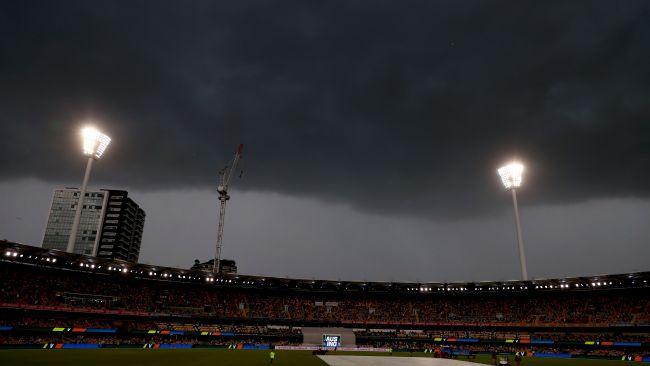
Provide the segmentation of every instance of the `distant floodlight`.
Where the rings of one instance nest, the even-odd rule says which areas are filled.
[[[75,247],[84,199],[91,170],[93,161],[100,159],[111,141],[110,137],[102,133],[94,127],[88,126],[82,129],[81,133],[83,140],[83,153],[88,159],[82,185],[79,194],[76,210],[66,248],[67,252],[72,253],[75,251]],[[96,255],[97,250],[96,243],[91,254]]]
[[[522,176],[524,169],[524,165],[518,162],[513,162],[498,169],[498,174],[499,174],[506,189],[520,188],[522,181]]]
[[[514,161],[498,169],[497,171],[506,189],[510,191],[512,195],[515,218],[515,222],[518,246],[522,276],[523,281],[528,280],[526,261],[523,238],[522,237],[516,191],[521,186],[524,167],[522,163]]]
[[[94,127],[84,127],[81,132],[83,140],[83,151],[85,155],[94,159],[100,159],[107,147],[111,141],[110,137],[102,133]]]

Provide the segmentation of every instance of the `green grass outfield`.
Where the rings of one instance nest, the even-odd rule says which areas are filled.
[[[196,349],[155,350],[145,349],[102,349],[98,350],[0,350],[0,366],[26,365],[43,365],[56,366],[60,365],[81,366],[91,365],[122,366],[138,365],[149,366],[169,366],[176,365],[201,366],[205,365],[216,366],[234,366],[265,365],[269,364],[269,351]],[[522,366],[613,366],[634,365],[638,363],[610,360],[564,359],[546,359],[524,358]],[[277,351],[274,366],[325,366],[326,364],[308,351]],[[338,354],[388,356],[387,354],[354,352],[350,353],[339,352]],[[425,356],[423,353],[395,353],[393,357]],[[475,361],[480,363],[491,364],[489,356],[479,355]]]

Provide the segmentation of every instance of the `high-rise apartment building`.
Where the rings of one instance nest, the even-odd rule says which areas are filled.
[[[133,262],[137,262],[139,254],[145,217],[144,211],[129,197],[127,191],[102,189],[87,191],[84,198],[80,222],[73,253],[92,255],[105,258],[120,259]],[[43,247],[65,251],[72,224],[79,195],[79,190],[75,188],[55,189],[43,241]]]

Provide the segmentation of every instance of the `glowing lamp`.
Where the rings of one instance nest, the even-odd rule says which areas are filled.
[[[111,141],[110,137],[93,127],[86,127],[81,130],[83,141],[83,153],[88,157],[95,159],[99,159],[103,154]]]
[[[498,169],[498,173],[500,176],[503,184],[507,190],[517,188],[521,186],[524,167],[522,163],[517,162],[513,162]]]

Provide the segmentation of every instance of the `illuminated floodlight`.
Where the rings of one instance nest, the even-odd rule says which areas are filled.
[[[81,133],[83,141],[83,153],[88,159],[82,185],[79,194],[79,199],[77,203],[77,206],[66,248],[67,252],[72,253],[74,252],[83,203],[84,198],[93,162],[93,161],[101,158],[111,141],[110,137],[109,137],[93,127],[87,126],[82,129]]]
[[[521,185],[524,168],[523,164],[517,162],[513,162],[498,169],[498,173],[506,189],[510,189],[519,188]]]
[[[528,280],[526,261],[523,238],[522,238],[520,221],[517,201],[516,192],[522,183],[522,178],[524,167],[520,162],[514,161],[498,169],[497,171],[506,190],[510,191],[512,195],[513,204],[515,216],[515,222],[517,237],[518,247],[522,277],[524,281]]]
[[[99,159],[103,154],[111,141],[110,137],[93,127],[86,127],[81,130],[83,141],[83,151],[85,155],[94,159]]]

